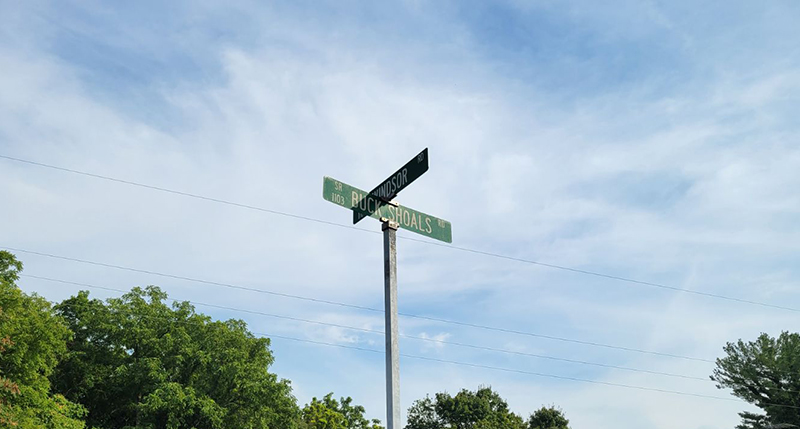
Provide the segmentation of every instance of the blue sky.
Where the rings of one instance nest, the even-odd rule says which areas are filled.
[[[430,147],[431,170],[398,198],[401,203],[452,221],[456,246],[791,307],[799,308],[800,130],[796,108],[800,99],[800,46],[794,26],[800,13],[797,2],[514,1],[496,2],[230,2],[128,2],[0,2],[0,154],[92,172],[346,224],[350,214],[319,198],[323,175],[368,189],[425,147]],[[2,245],[373,307],[382,305],[381,236],[199,201],[0,160]],[[573,273],[406,240],[400,231],[400,309],[404,312],[707,359],[718,357],[725,342],[797,328],[797,313],[733,303]],[[710,428],[735,426],[744,404],[648,392],[406,359],[400,364],[403,409],[426,394],[491,385],[523,416],[544,404],[561,405],[576,428]],[[119,288],[156,283],[177,298],[380,330],[382,315],[21,254],[29,274]],[[382,355],[274,339],[275,372],[291,380],[300,403],[332,391],[366,405],[369,415],[384,420]],[[713,365],[403,318],[400,331],[411,335],[700,377],[709,376]],[[711,383],[485,352],[406,339],[400,345],[409,354],[607,382],[727,397]],[[380,350],[381,336],[197,306],[217,318],[242,317],[254,331]],[[56,301],[77,293],[78,287],[25,278],[22,287]],[[362,226],[379,232],[377,223],[366,219]]]

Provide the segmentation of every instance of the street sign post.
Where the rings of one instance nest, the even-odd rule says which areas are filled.
[[[384,240],[384,279],[386,370],[387,429],[399,429],[400,424],[398,319],[397,306],[396,231],[401,228],[438,240],[448,243],[452,242],[452,231],[450,222],[400,205],[392,200],[398,193],[428,170],[428,153],[427,148],[370,192],[365,191],[328,177],[323,178],[323,199],[353,211],[353,224],[368,216],[381,221]]]
[[[429,167],[428,160],[428,149],[426,148],[419,154],[377,186],[368,194],[372,197],[381,201],[381,205],[390,201],[403,189],[427,171]],[[357,224],[362,219],[370,215],[373,210],[368,213],[361,211],[353,211],[353,224]]]

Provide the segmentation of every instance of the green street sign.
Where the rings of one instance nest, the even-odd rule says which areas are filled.
[[[427,171],[429,167],[428,156],[428,150],[426,147],[421,153],[416,156],[372,190],[369,195],[381,201],[381,205],[390,201],[403,189]],[[372,211],[366,212],[353,211],[353,224],[355,224],[365,217],[370,216]]]
[[[323,199],[363,215],[395,222],[402,228],[431,238],[449,243],[452,243],[452,231],[450,222],[400,205],[387,204],[379,198],[359,189],[328,177],[324,177],[323,188]]]

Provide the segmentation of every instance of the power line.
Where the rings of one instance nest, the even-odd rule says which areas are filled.
[[[536,354],[483,346],[404,334],[399,335],[404,338],[474,349],[536,358],[613,369],[677,378],[709,382],[714,381],[707,378],[621,366]],[[333,327],[379,335],[384,335],[384,331],[326,322],[245,309],[174,298],[166,298],[174,303],[186,302],[195,305],[264,316],[304,323]],[[21,277],[25,277],[54,282],[123,293],[129,292],[121,289],[93,285],[86,283],[63,280],[27,274],[20,274]],[[768,390],[776,390],[789,393],[800,393],[800,391],[795,391],[778,388],[762,387]],[[74,306],[67,304],[59,304],[67,306]]]
[[[51,254],[6,246],[0,246],[0,248],[17,252],[26,253],[51,258],[140,273],[216,286],[243,290],[287,298],[380,313],[384,310],[369,307],[333,301],[242,286],[181,276],[105,263]],[[508,333],[518,335],[583,345],[664,357],[709,363],[714,363],[714,360],[646,350],[628,347],[561,337],[499,327],[406,313],[397,313],[401,316],[418,319],[466,327],[482,329],[490,331]]]
[[[26,160],[12,157],[0,154],[0,158],[61,171],[85,176],[119,183],[158,191],[202,200],[222,204],[278,215],[312,222],[373,233],[380,234],[380,232],[370,230],[309,217],[281,211],[244,204],[206,196],[150,185],[140,183],[92,173]]]
[[[656,388],[586,379],[553,374],[529,371],[479,364],[400,353],[401,357],[420,360],[484,369],[548,378],[593,384],[661,393],[725,401],[746,403],[738,399]],[[264,337],[268,339],[277,338],[313,344],[381,354],[385,351],[362,347],[339,344],[266,333],[252,332],[252,334]],[[765,405],[788,408],[800,409],[800,407],[781,404],[763,404]],[[82,305],[58,304],[64,306],[76,308],[87,308]],[[162,319],[158,316],[146,315],[141,316],[150,319]],[[119,289],[103,287],[96,288],[117,291],[123,291]],[[188,322],[186,321],[173,320],[172,322]],[[175,299],[167,298],[175,302],[180,302]],[[25,276],[39,278],[30,275]]]
[[[151,275],[168,278],[192,282],[253,292],[288,298],[356,309],[375,312],[383,312],[383,310],[369,307],[356,305],[298,295],[284,293],[220,282],[206,280],[164,273],[148,270],[140,269],[105,263],[45,253],[4,246],[2,248],[16,252],[26,253],[51,258],[109,268]]]
[[[643,286],[679,292],[744,304],[752,305],[795,312],[800,312],[800,309],[701,291],[676,287],[658,283],[638,280],[630,278],[542,262],[485,251],[463,247],[442,244],[430,241],[400,236],[403,239],[480,255],[535,265],[580,274],[613,280]],[[323,224],[366,232],[380,234],[380,232],[295,214],[201,195],[112,177],[13,157],[5,155],[0,155],[3,159],[80,175],[148,189],[202,200],[232,206]]]
[[[637,280],[629,278],[569,267],[505,255],[484,251],[451,245],[446,245],[431,241],[422,240],[411,237],[401,237],[407,240],[414,241],[440,247],[449,248],[461,251],[535,265],[581,274],[640,285],[686,293],[712,298],[720,299],[735,302],[795,312],[800,312],[800,309],[796,308],[777,305],[711,293],[665,285],[663,284]]]
[[[478,364],[406,354],[400,353],[401,357],[462,366],[521,374],[579,382],[646,391],[718,400],[732,402],[747,403],[738,399],[663,389],[594,380],[529,371],[494,366]],[[382,354],[384,351],[360,347],[325,342],[271,334],[254,332],[255,335],[260,335],[271,338],[277,338],[326,346],[330,346]],[[764,404],[771,406],[800,409],[800,407],[780,404]]]
[[[439,344],[528,357],[591,366],[677,378],[709,382],[713,381],[707,378],[621,366],[538,354],[517,351],[478,345],[405,334],[400,334],[400,337]],[[206,303],[190,300],[182,300],[178,298],[167,298],[174,302],[186,302],[196,305],[225,310],[258,315],[299,322],[339,328],[379,335],[385,335],[384,331],[301,318],[265,312]],[[121,289],[100,286],[79,282],[27,274],[20,274],[20,276],[35,279],[96,289],[126,293],[129,292]]]

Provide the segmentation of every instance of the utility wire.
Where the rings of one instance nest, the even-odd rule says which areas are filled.
[[[379,313],[384,313],[384,310],[375,308],[333,301],[242,286],[181,276],[105,263],[51,254],[6,246],[0,246],[0,248],[16,252],[25,253],[51,258],[140,273],[216,286],[243,290],[294,299]],[[548,335],[518,330],[446,319],[399,312],[400,316],[454,325],[531,337],[623,351],[708,363],[714,363],[713,360],[681,355],[659,352],[595,342]]]
[[[746,403],[738,399],[671,390],[618,383],[607,382],[559,375],[514,369],[487,365],[470,363],[401,353],[400,356],[406,358],[484,369],[536,376],[541,377],[587,383],[661,393],[710,399]],[[335,347],[381,354],[386,354],[382,350],[304,339],[294,337],[257,332],[251,333],[268,339],[277,338],[319,345]],[[80,304],[59,304],[51,301],[52,304],[64,307],[79,308],[88,308]],[[800,407],[781,404],[764,404],[771,406],[800,409]],[[142,318],[164,320],[161,316],[143,315]],[[100,289],[115,291],[123,291],[119,289],[93,286]],[[190,321],[170,320],[174,323],[188,323]],[[30,275],[25,276],[34,278],[49,279]],[[176,299],[167,298],[174,302],[181,302]]]
[[[433,358],[422,356],[403,354],[401,352],[400,357],[462,366],[499,371],[549,378],[594,384],[662,393],[732,402],[747,403],[738,399],[663,389],[594,380],[543,373],[486,365],[469,363],[450,360]],[[325,342],[271,334],[254,332],[255,335],[260,335],[268,337],[308,343],[319,345],[337,347],[381,354],[385,353],[380,350]],[[763,404],[766,405],[796,409],[800,409],[800,407],[781,404]]]
[[[489,347],[419,336],[399,334],[400,337],[428,342],[474,349],[536,358],[599,367],[677,378],[709,382],[715,382],[708,378],[699,377],[621,366],[543,355]],[[251,310],[174,298],[166,298],[175,303],[187,302],[194,305],[264,316],[310,324],[333,327],[379,335],[384,335],[384,331],[326,322]],[[89,284],[27,274],[20,274],[20,276],[53,282],[123,293],[129,292],[121,289],[99,286]],[[776,390],[789,393],[800,393],[800,391],[795,391],[778,388],[762,387],[767,390]],[[52,304],[73,307],[80,307],[75,305],[52,302]]]
[[[355,309],[376,312],[383,312],[383,310],[369,307],[356,305],[298,295],[291,294],[225,283],[194,278],[123,266],[51,254],[10,247],[4,246],[0,246],[2,248],[16,252],[25,253],[51,258],[115,269],[151,275],[209,285],[241,290],[306,301]]]
[[[409,237],[399,236],[403,239],[480,255],[519,262],[586,275],[650,287],[657,288],[745,304],[796,312],[800,312],[799,308],[789,307],[690,289],[681,288],[658,283],[643,281],[630,278],[542,262],[474,249],[444,244]],[[0,154],[0,158],[13,161],[85,176],[163,192],[262,212],[313,222],[371,233],[380,234],[380,232],[295,214],[201,195],[116,178],[23,159]]]
[[[447,245],[431,241],[417,239],[412,237],[401,237],[403,239],[456,250],[508,260],[536,265],[565,271],[634,284],[669,290],[735,302],[752,305],[795,312],[800,312],[800,309],[733,297],[711,293],[665,285],[664,284],[642,281],[629,278],[585,270],[552,264],[521,258],[484,251],[451,245]]]
[[[468,248],[442,244],[406,237],[400,237],[407,240],[449,248],[461,251],[541,266],[614,280],[742,303],[796,312],[800,312],[799,309],[693,290],[674,287],[656,283],[637,280],[623,277],[536,261]],[[111,181],[208,201],[334,226],[374,233],[378,232],[351,226],[265,208],[139,183],[11,157],[0,154],[0,158]],[[525,371],[418,356],[400,354],[402,357],[487,369],[605,385],[642,390],[721,400],[741,402],[735,399],[635,386]],[[97,265],[123,269],[191,281],[217,285],[299,299],[372,311],[381,311],[377,309],[312,298],[294,296],[276,292],[181,277],[97,263]],[[379,353],[382,351],[351,346],[314,341],[282,336],[272,336],[277,338]],[[609,345],[579,341],[547,336],[512,330],[500,329],[507,332],[603,347],[609,347]],[[428,317],[404,314],[404,316],[493,330],[498,328]],[[707,360],[611,346],[618,349],[694,360],[709,361]],[[239,309],[228,308],[229,310],[246,311]],[[452,345],[472,346],[455,343]],[[200,306],[209,304],[196,303]],[[420,336],[418,339],[429,340]],[[313,322],[292,318],[300,321]],[[76,262],[90,262],[76,260]],[[18,251],[22,249],[11,249]]]
[[[187,197],[258,211],[292,218],[361,231],[380,234],[380,232],[338,223],[323,220],[276,210],[249,205],[201,195],[135,182],[97,174],[36,162],[12,157],[0,154],[0,158],[61,171],[114,182]]]
[[[713,382],[707,378],[621,366],[538,354],[517,351],[438,339],[434,338],[404,334],[400,334],[400,337],[427,342],[473,349],[535,358],[584,365],[641,373],[684,379]],[[177,298],[167,298],[175,303],[186,302],[196,305],[225,310],[258,315],[310,324],[333,327],[379,335],[385,335],[384,331],[313,320],[265,312],[211,304],[190,300],[184,300]],[[121,289],[100,286],[84,283],[27,274],[19,274],[23,277],[83,287],[125,293],[129,292]]]

